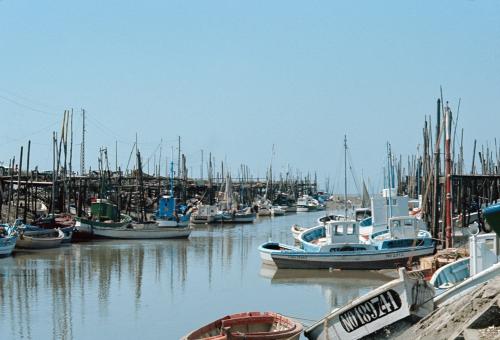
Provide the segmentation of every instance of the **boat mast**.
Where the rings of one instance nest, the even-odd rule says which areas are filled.
[[[388,141],[387,145],[388,157],[388,180],[389,184],[388,199],[388,208],[389,214],[388,218],[392,218],[392,188],[393,184],[392,175],[392,157],[390,144]]]
[[[344,190],[345,212],[345,220],[347,220],[347,214],[348,210],[347,203],[347,138],[345,134],[344,139]]]
[[[173,199],[174,195],[174,165],[173,158],[170,163],[170,195]]]

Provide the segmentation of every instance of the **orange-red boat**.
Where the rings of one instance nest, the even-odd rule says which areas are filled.
[[[283,339],[298,340],[303,329],[301,324],[279,314],[272,312],[245,312],[226,316],[196,330],[183,337],[182,340],[193,340],[197,339],[212,340],[235,340],[239,339],[254,340],[279,340]]]

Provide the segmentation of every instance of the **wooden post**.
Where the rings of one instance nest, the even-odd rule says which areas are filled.
[[[30,153],[30,149],[31,141],[29,140],[28,142],[27,159],[26,175],[25,190],[25,196],[24,209],[23,220],[25,224],[27,221],[27,210],[29,206],[28,199],[28,181],[30,176],[29,175],[29,171]]]
[[[18,219],[19,215],[18,208],[19,210],[19,205],[21,186],[21,182],[20,184],[21,178],[22,169],[23,151],[23,146],[21,146],[20,157],[20,162],[18,172],[17,188],[17,192],[16,209],[15,218]]]
[[[445,160],[446,164],[445,169],[445,176],[446,200],[445,204],[446,218],[446,248],[449,248],[453,247],[453,241],[452,210],[451,173],[452,166],[451,151],[450,147],[451,145],[451,136],[452,114],[451,110],[447,104],[446,108],[445,117],[446,134],[445,141]]]
[[[437,111],[436,134],[436,138],[434,154],[434,179],[433,206],[432,212],[433,216],[433,237],[437,238],[439,234],[439,215],[438,211],[439,195],[439,186],[440,164],[440,132],[441,110],[441,101],[439,98],[437,101]]]

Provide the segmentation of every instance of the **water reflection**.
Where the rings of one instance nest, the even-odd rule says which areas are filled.
[[[320,288],[327,302],[330,309],[334,309],[343,305],[358,297],[367,293],[374,288],[378,287],[391,280],[394,279],[394,274],[390,272],[383,273],[376,271],[350,271],[306,270],[278,269],[274,266],[263,264],[261,266],[260,275],[265,278],[270,279],[273,285],[303,285],[316,286]]]
[[[368,277],[362,273],[353,277],[339,273],[300,271],[279,271],[263,277],[257,246],[270,239],[293,244],[293,238],[289,230],[292,223],[311,224],[318,217],[313,214],[305,214],[262,219],[251,225],[197,226],[188,240],[122,241],[100,241],[77,244],[53,250],[16,252],[13,257],[0,259],[0,326],[3,339],[107,339],[111,337],[125,339],[155,339],[168,331],[167,339],[175,339],[193,329],[228,313],[252,310],[272,310],[289,315],[302,315],[309,318],[318,318],[333,307],[337,306],[364,292],[390,279],[383,276]]]

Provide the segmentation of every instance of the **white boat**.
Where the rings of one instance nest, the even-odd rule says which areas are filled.
[[[454,262],[443,267],[434,274],[430,281],[434,286],[440,290],[440,294],[436,296],[434,300],[437,306],[444,305],[458,297],[463,295],[478,285],[500,275],[500,239],[496,233],[480,234],[472,232],[472,236],[469,239],[469,249],[470,257]]]
[[[95,236],[99,237],[117,239],[158,239],[181,238],[188,238],[192,230],[192,228],[188,226],[184,227],[160,227],[157,223],[151,222],[153,223],[132,223],[125,227],[118,228],[114,227],[94,227],[93,230]]]
[[[228,211],[220,211],[215,215],[214,223],[252,223],[256,220],[256,215],[251,208],[247,207],[247,208],[239,210],[234,210],[230,212]]]
[[[278,268],[283,269],[357,269],[362,270],[393,269],[407,265],[409,260],[416,260],[420,257],[432,254],[435,248],[435,244],[428,232],[422,233],[417,229],[395,224],[389,229],[390,237],[377,240],[370,244],[360,242],[359,228],[356,221],[333,221],[324,226],[319,226],[311,228],[301,233],[299,237],[303,251],[299,252],[291,252],[287,251],[272,253],[272,258]]]
[[[303,251],[299,248],[280,243],[276,242],[267,242],[263,244],[258,248],[260,255],[260,257],[263,263],[269,265],[274,265],[274,262],[271,256],[272,253],[287,251]]]
[[[217,214],[217,210],[216,206],[212,205],[199,205],[196,211],[191,214],[191,223],[196,224],[206,224],[214,222],[215,218]]]
[[[332,214],[324,216],[318,218],[317,221],[318,225],[319,225],[334,221],[338,221],[345,220],[345,217],[342,215],[335,214]]]
[[[262,200],[257,201],[255,205],[258,207],[257,214],[259,217],[266,216],[271,216],[272,212],[272,205],[270,201],[266,199],[262,199]]]
[[[0,257],[5,257],[10,255],[15,247],[18,236],[16,232],[14,227],[3,223],[0,227]]]
[[[409,216],[409,200],[408,196],[398,196],[396,188],[382,190],[382,195],[374,196],[369,200],[371,201],[370,216],[360,221],[360,233],[364,238],[368,239],[371,234],[387,229],[387,224],[390,217],[397,216]],[[361,210],[356,218],[360,219],[362,215],[362,211]]]
[[[271,215],[274,216],[281,216],[285,215],[286,211],[286,210],[279,206],[273,206],[271,209]]]
[[[19,237],[16,243],[16,248],[33,249],[41,249],[56,248],[60,246],[64,239],[65,235],[59,228],[51,230],[35,231],[31,231],[21,232]]]
[[[399,268],[399,278],[387,283],[363,296],[357,298],[340,308],[334,309],[327,315],[305,330],[305,336],[309,339],[359,339],[409,316],[414,315],[421,317],[428,315],[433,309],[433,297],[435,293],[433,287],[420,277],[408,275],[404,268]]]
[[[303,212],[314,211],[318,210],[319,202],[315,199],[312,197],[308,195],[303,195],[297,199],[296,211],[299,212]]]

